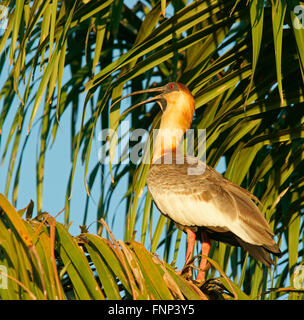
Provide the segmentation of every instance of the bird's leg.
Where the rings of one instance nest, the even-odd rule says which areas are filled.
[[[188,228],[185,229],[185,230],[187,234],[187,247],[185,263],[183,269],[185,269],[191,260],[192,259],[195,242],[196,236],[195,232]],[[192,273],[190,267],[188,267],[188,272],[187,272],[189,277],[192,277]]]
[[[186,256],[185,265],[184,267],[189,263],[192,258],[195,242],[196,236],[195,232],[194,232],[190,229],[187,228],[186,230],[187,236],[187,247]]]
[[[199,268],[200,268],[196,280],[199,281],[205,281],[205,272],[210,268],[210,264],[208,262],[207,264],[207,259],[202,256]],[[202,232],[202,246],[201,244],[202,251],[202,255],[208,256],[210,250],[211,244],[209,239],[206,233],[204,232]]]

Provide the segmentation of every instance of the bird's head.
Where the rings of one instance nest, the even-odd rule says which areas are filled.
[[[164,154],[168,152],[175,152],[184,133],[190,128],[195,108],[195,104],[193,96],[186,86],[180,83],[174,82],[169,83],[160,87],[137,91],[127,95],[121,98],[114,103],[111,108],[123,99],[137,94],[150,93],[157,93],[157,95],[151,98],[141,102],[131,107],[122,114],[121,116],[127,113],[131,110],[146,103],[153,102],[157,102],[163,112],[159,130],[154,147],[152,162],[153,163]]]
[[[191,93],[188,88],[184,85],[180,83],[175,82],[171,82],[163,86],[137,91],[127,95],[119,99],[112,104],[111,108],[113,108],[115,104],[126,98],[137,94],[150,93],[158,93],[157,95],[151,98],[141,102],[131,107],[127,112],[141,105],[152,102],[157,102],[163,112],[181,112],[186,115],[187,114],[192,119],[195,107],[194,99]]]

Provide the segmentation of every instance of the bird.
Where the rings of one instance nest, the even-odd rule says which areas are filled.
[[[159,130],[154,145],[152,158],[146,181],[148,190],[155,204],[161,213],[173,221],[177,227],[187,235],[187,245],[185,262],[183,270],[187,270],[191,273],[189,264],[192,259],[196,240],[200,240],[202,254],[196,281],[205,281],[205,274],[210,266],[207,259],[211,246],[211,241],[219,241],[232,246],[240,246],[254,258],[268,267],[275,263],[269,254],[281,257],[281,251],[273,239],[274,235],[268,223],[256,204],[259,200],[250,192],[227,179],[213,168],[198,158],[181,153],[178,148],[183,135],[191,126],[195,110],[195,100],[191,92],[184,84],[176,82],[170,82],[163,86],[137,91],[120,98],[116,103],[129,96],[144,93],[159,92],[156,96],[150,99],[143,101],[131,108],[153,101],[158,103],[162,111]]]

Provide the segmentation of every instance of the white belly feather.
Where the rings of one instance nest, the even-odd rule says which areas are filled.
[[[167,215],[173,220],[181,225],[190,226],[227,226],[227,222],[225,218],[212,202],[204,202],[190,198],[189,202],[189,195],[185,195],[179,194],[180,195],[170,194],[166,194],[157,194],[153,196],[154,200],[158,207],[163,213]]]
[[[225,227],[249,243],[261,244],[257,241],[252,239],[252,235],[247,230],[243,228],[238,219],[235,220],[224,214],[216,207],[212,201],[202,201],[188,195],[156,192],[157,193],[153,193],[153,198],[160,211],[177,223],[184,226],[211,227]]]

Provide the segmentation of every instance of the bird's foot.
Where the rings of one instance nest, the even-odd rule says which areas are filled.
[[[210,263],[206,261],[206,258],[205,261],[202,262],[200,266],[200,267],[196,280],[198,282],[205,282],[206,271],[207,271],[211,268],[211,264]]]

